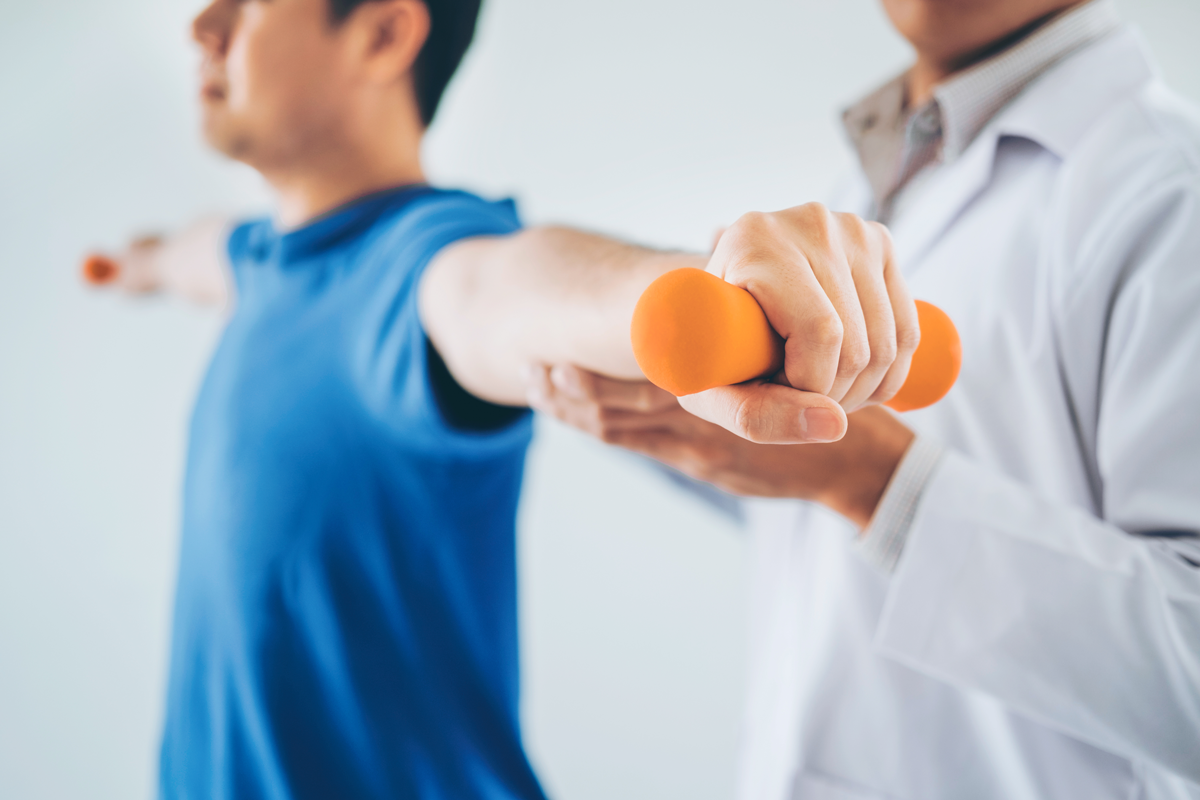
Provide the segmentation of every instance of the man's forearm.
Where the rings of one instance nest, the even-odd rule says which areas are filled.
[[[161,289],[201,304],[227,305],[232,297],[232,281],[226,253],[226,245],[233,222],[226,217],[209,217],[200,220],[171,237],[164,243],[160,257]]]
[[[200,220],[177,233],[166,236],[150,236],[137,239],[121,252],[111,255],[93,257],[105,267],[99,270],[85,268],[84,278],[94,285],[110,286],[131,294],[169,293],[206,305],[227,305],[231,297],[232,287],[225,249],[231,221],[222,217],[209,217]]]
[[[497,403],[523,404],[526,390],[520,369],[532,363],[574,363],[601,374],[630,379],[642,377],[630,346],[629,330],[635,303],[646,286],[662,273],[680,267],[704,268],[706,257],[657,251],[566,228],[534,228],[509,237],[468,240],[454,245],[438,256],[424,277],[421,289],[421,315],[428,334],[457,380],[471,393]]]

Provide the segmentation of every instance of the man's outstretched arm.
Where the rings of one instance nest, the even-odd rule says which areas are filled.
[[[746,214],[723,234],[711,258],[655,251],[564,228],[534,228],[507,238],[466,240],[444,250],[429,267],[421,287],[421,316],[427,332],[455,378],[472,394],[497,403],[524,405],[527,391],[521,372],[533,364],[570,363],[617,378],[641,378],[630,344],[630,324],[636,301],[647,285],[664,272],[681,267],[703,268],[752,293],[786,343],[784,368],[774,378],[702,392],[687,399],[689,410],[744,437],[763,442],[786,443],[838,440],[846,431],[845,411],[888,400],[903,383],[919,334],[915,309],[892,260],[890,238],[884,228],[847,214],[835,214],[816,203],[771,214]]]
[[[602,374],[633,379],[642,377],[629,343],[629,329],[636,300],[651,280],[672,269],[687,267],[703,269],[708,261],[702,256],[657,251],[566,228],[548,227],[527,230],[509,237],[467,239],[443,251],[430,266],[422,281],[420,301],[422,319],[430,338],[462,387],[485,400],[510,405],[526,405],[525,366],[569,359]]]
[[[83,278],[93,285],[111,287],[132,294],[170,293],[204,305],[227,306],[232,298],[233,285],[225,252],[225,245],[231,225],[227,218],[211,217],[202,219],[175,234],[140,238],[118,253],[92,256],[85,262]]]

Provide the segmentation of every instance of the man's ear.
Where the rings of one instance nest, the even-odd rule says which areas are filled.
[[[411,70],[430,32],[431,22],[428,8],[423,0],[377,0],[359,5],[345,24],[353,26],[361,63],[369,80],[383,84],[391,84],[407,75]]]

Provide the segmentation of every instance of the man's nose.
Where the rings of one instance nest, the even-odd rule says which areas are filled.
[[[193,19],[191,30],[192,39],[207,53],[214,55],[223,55],[229,38],[229,31],[232,15],[229,0],[214,0]]]

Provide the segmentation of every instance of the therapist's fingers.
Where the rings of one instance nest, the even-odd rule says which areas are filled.
[[[652,412],[677,407],[677,402],[674,396],[646,381],[626,381],[609,378],[569,364],[551,366],[548,377],[556,390],[569,396],[589,400],[604,408],[642,412]]]
[[[862,279],[870,272],[868,245],[864,222],[850,214],[835,214],[819,204],[810,204],[802,221],[807,234],[804,243],[804,253],[812,267],[814,274],[833,306],[841,324],[842,334],[834,383],[825,394],[844,405],[847,394],[872,362],[871,340],[868,334],[867,311],[860,293],[860,280],[869,286],[871,281]],[[785,353],[785,374],[789,358],[794,363],[803,363],[804,350],[794,345],[792,349],[801,349],[798,353]]]
[[[828,396],[812,392],[804,392],[771,382],[758,380],[736,385],[716,388],[679,398],[679,404],[690,413],[724,428],[751,442],[766,444],[792,444],[830,442],[840,440],[847,430],[846,416],[842,407]]]
[[[811,232],[805,229],[803,215],[784,212],[745,214],[726,230],[717,245],[708,266],[710,272],[750,292],[761,307],[773,329],[785,340],[785,375],[787,383],[795,389],[823,394],[829,393],[836,379],[843,338],[843,325],[836,308],[815,273],[805,251],[814,249],[805,243]]]
[[[612,380],[598,376],[600,382],[588,385],[593,390],[585,392],[577,385],[568,385],[568,391],[563,391],[552,377],[556,370],[540,367],[536,371],[527,375],[527,401],[532,408],[605,442],[614,443],[616,435],[630,432],[660,429],[685,428],[694,417],[681,409],[674,397],[668,394],[669,405],[656,406],[645,411],[630,408],[643,404],[637,392],[620,391],[634,388],[632,386],[606,387],[603,382]],[[603,393],[605,389],[616,389],[615,398],[624,408],[612,405],[614,395]],[[594,374],[579,370],[585,378]],[[628,384],[632,382],[612,382],[618,384]],[[598,386],[601,392],[593,391]]]
[[[838,219],[844,233],[844,244],[866,329],[868,361],[839,400],[848,413],[871,401],[898,355],[896,321],[885,275],[890,254],[890,236],[881,224],[865,221],[851,214],[837,214]]]
[[[888,401],[900,390],[908,376],[914,354],[920,342],[921,332],[915,302],[896,262],[891,237],[884,238],[884,277],[895,322],[896,354],[886,374],[870,398],[868,403],[883,403]]]

